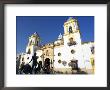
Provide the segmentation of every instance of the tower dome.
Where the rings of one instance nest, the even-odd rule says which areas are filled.
[[[72,20],[76,21],[77,20],[72,17],[69,17],[67,21],[71,21]]]
[[[58,37],[58,40],[61,40],[62,38],[61,32]]]
[[[36,32],[29,37],[29,41],[28,46],[32,45],[37,46],[39,45],[40,38],[37,32]]]
[[[74,32],[79,30],[78,22],[77,19],[73,18],[74,17],[69,17],[69,19],[65,22],[64,23],[63,27],[64,25],[64,34],[66,35],[71,33],[75,33]]]
[[[30,38],[37,37],[35,38],[40,38],[37,32],[36,32],[30,36],[32,37]]]

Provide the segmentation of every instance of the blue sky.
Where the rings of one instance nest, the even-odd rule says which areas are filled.
[[[67,20],[70,16],[17,16],[16,19],[16,41],[17,53],[25,52],[26,48],[26,46],[28,43],[28,37],[32,35],[35,32],[37,32],[41,38],[41,44],[45,44],[57,40],[58,36],[61,32],[62,35],[64,32],[64,30],[63,25],[66,20],[67,22]],[[94,41],[94,16],[71,16],[72,17],[78,20],[81,34],[82,42]]]

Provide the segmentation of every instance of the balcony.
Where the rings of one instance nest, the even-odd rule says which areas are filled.
[[[70,46],[78,44],[76,42],[76,41],[72,41],[74,42],[69,42],[67,43],[69,47]]]

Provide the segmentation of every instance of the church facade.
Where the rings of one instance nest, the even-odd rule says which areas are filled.
[[[70,64],[73,60],[74,64],[77,64],[80,69],[85,70],[91,70],[93,69],[92,65],[91,60],[95,60],[94,57],[94,42],[82,42],[81,37],[81,33],[79,29],[78,21],[75,19],[71,17],[65,22],[64,21],[64,26],[63,24],[64,29],[64,33],[65,34],[61,35],[61,32],[57,40],[51,43],[49,43],[45,45],[41,45],[39,44],[40,40],[40,36],[36,33],[29,37],[29,41],[27,46],[26,48],[26,52],[21,54],[18,54],[17,57],[20,57],[20,65],[23,62],[25,62],[25,64],[30,62],[34,53],[36,53],[39,58],[38,57],[38,61],[42,61],[43,65],[47,57],[50,61],[50,68],[53,68],[55,71],[70,72],[71,70]],[[31,62],[30,65],[32,64]]]

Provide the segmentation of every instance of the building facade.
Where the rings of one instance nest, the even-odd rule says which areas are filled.
[[[71,17],[65,22],[64,21],[64,26],[63,24],[64,29],[64,33],[65,34],[61,35],[61,32],[57,40],[51,43],[49,43],[45,45],[39,45],[40,40],[40,36],[36,33],[29,37],[29,41],[27,46],[26,49],[26,53],[19,54],[18,57],[20,57],[20,65],[22,62],[29,63],[32,58],[33,54],[36,53],[39,58],[38,57],[38,61],[42,61],[43,65],[45,63],[45,59],[48,58],[50,61],[50,68],[54,68],[55,71],[69,72],[71,69],[70,65],[71,61],[74,61],[74,64],[77,64],[79,68],[83,70],[84,69],[89,70],[93,69],[92,64],[92,59],[94,62],[94,42],[86,42],[86,43],[81,41],[81,33],[79,29],[78,21],[75,19]],[[30,65],[32,64],[31,62]]]

